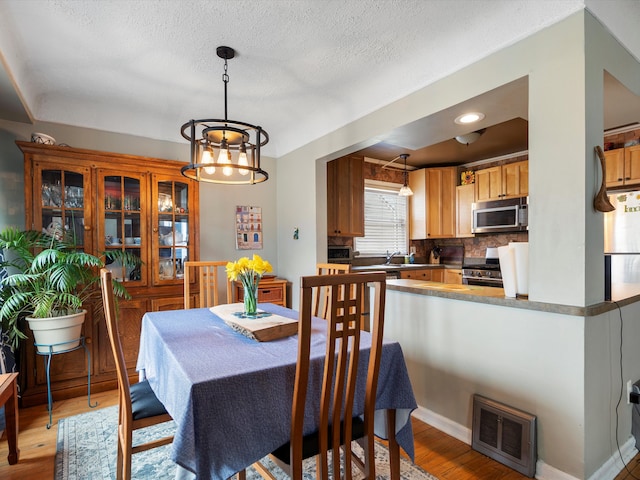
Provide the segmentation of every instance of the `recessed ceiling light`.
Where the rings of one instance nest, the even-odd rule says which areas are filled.
[[[476,122],[484,119],[485,115],[479,112],[469,112],[459,116],[455,119],[455,123],[460,124],[468,124]]]

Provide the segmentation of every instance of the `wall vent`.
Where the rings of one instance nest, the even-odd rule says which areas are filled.
[[[514,408],[476,394],[473,398],[472,448],[499,462],[504,464],[529,477],[533,477],[535,473],[537,457],[536,451],[536,417],[532,415]]]

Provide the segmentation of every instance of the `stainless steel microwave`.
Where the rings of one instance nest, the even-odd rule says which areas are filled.
[[[492,233],[522,231],[528,230],[528,197],[519,197],[511,199],[482,202],[477,202],[472,204],[472,233]]]

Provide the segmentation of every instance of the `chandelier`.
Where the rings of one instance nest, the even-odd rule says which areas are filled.
[[[224,60],[224,72],[222,77],[224,85],[224,119],[212,119],[192,120],[181,126],[181,135],[190,142],[190,163],[181,168],[181,172],[185,177],[204,182],[236,185],[260,183],[268,180],[268,173],[260,167],[261,147],[268,143],[269,139],[267,132],[260,127],[247,123],[228,119],[227,108],[227,86],[229,81],[227,61],[235,56],[234,49],[221,45],[216,51],[218,56]]]

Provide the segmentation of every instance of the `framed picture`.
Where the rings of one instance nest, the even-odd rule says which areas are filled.
[[[236,250],[251,250],[263,248],[263,233],[261,207],[247,206],[236,206]]]

